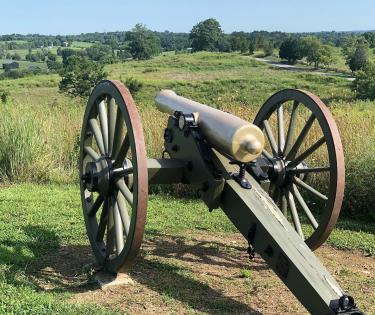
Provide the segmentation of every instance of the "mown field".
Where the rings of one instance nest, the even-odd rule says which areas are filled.
[[[306,314],[302,307],[281,282],[267,267],[258,256],[250,262],[246,253],[247,244],[220,210],[209,213],[201,201],[184,199],[178,200],[172,197],[150,196],[144,244],[135,265],[130,272],[134,285],[102,292],[94,283],[92,277],[95,265],[88,243],[81,214],[79,191],[77,185],[50,185],[18,184],[3,188],[0,192],[0,314],[194,314],[274,314],[281,311],[285,314]],[[358,224],[344,220],[332,234],[327,245],[316,253],[345,290],[354,296],[362,309],[368,314],[375,314],[375,260],[368,256],[375,253],[374,225]]]
[[[55,75],[41,75],[22,79],[0,81],[0,88],[10,92],[9,102],[0,105],[0,176],[3,187],[0,193],[0,293],[3,297],[0,301],[0,313],[50,314],[133,313],[148,314],[152,313],[229,314],[274,314],[273,309],[290,314],[300,314],[301,307],[297,302],[259,260],[249,263],[246,257],[246,245],[238,238],[233,227],[219,210],[209,213],[200,202],[186,198],[178,200],[165,194],[151,195],[145,245],[132,275],[137,284],[120,292],[100,293],[90,280],[94,264],[87,241],[81,216],[77,176],[78,147],[82,116],[85,108],[85,100],[73,99],[58,93],[59,76]],[[163,55],[148,61],[133,61],[105,66],[109,78],[124,80],[133,77],[144,84],[134,97],[142,117],[149,156],[160,157],[163,150],[163,132],[167,118],[155,108],[153,98],[161,89],[170,88],[182,95],[233,113],[250,121],[267,98],[280,89],[297,88],[309,90],[321,97],[333,112],[342,136],[346,161],[346,193],[343,209],[345,215],[319,255],[344,288],[354,295],[367,314],[375,314],[374,252],[375,248],[373,175],[375,170],[375,117],[374,102],[357,101],[350,89],[350,81],[340,78],[276,70],[249,57],[236,54],[198,53],[197,54]],[[170,188],[181,196],[188,195],[188,191],[180,188]],[[269,303],[271,298],[281,293],[282,299]],[[342,264],[348,259],[358,263]]]

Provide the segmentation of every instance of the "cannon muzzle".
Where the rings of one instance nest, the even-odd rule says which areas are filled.
[[[186,114],[194,114],[196,118],[196,122],[200,129],[202,134],[212,147],[230,156],[236,160],[245,163],[255,160],[262,152],[264,145],[264,136],[262,131],[256,126],[238,117],[211,107],[177,95],[176,93],[170,90],[163,90],[157,96],[155,100],[160,111],[173,115],[177,111]]]

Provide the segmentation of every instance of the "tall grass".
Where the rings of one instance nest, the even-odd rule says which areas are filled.
[[[159,112],[154,105],[154,97],[161,89],[170,88],[182,95],[232,113],[247,120],[252,121],[260,107],[272,93],[285,88],[299,88],[309,90],[321,97],[332,111],[339,127],[344,147],[346,163],[346,191],[344,203],[344,212],[353,216],[360,214],[375,218],[373,206],[375,202],[374,180],[373,176],[375,169],[375,103],[355,100],[349,87],[350,82],[340,78],[313,75],[273,69],[248,57],[232,54],[199,53],[182,55],[161,56],[152,60],[136,62],[134,61],[107,66],[108,78],[124,80],[130,76],[142,83],[142,87],[134,96],[142,118],[148,154],[151,157],[160,157],[163,150],[163,131],[166,125],[167,116]],[[2,181],[63,182],[73,182],[77,180],[78,141],[85,104],[85,100],[70,99],[58,93],[57,85],[59,80],[58,76],[50,75],[7,81],[0,81],[0,87],[10,92],[10,101],[0,107],[0,176]]]

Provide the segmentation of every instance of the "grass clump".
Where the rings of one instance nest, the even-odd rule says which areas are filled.
[[[240,277],[245,278],[251,278],[252,274],[252,271],[247,269],[240,269]]]

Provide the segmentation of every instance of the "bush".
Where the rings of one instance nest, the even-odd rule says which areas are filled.
[[[64,67],[59,73],[62,78],[59,84],[59,88],[60,92],[66,93],[74,96],[85,97],[89,95],[94,87],[106,76],[103,65],[90,60],[86,57],[74,55],[68,58]]]
[[[45,73],[45,74],[48,73],[47,71],[43,70],[39,67],[32,67],[28,69],[26,69],[12,70],[4,72],[5,73],[0,74],[0,80],[9,79],[17,79],[29,76]]]
[[[304,51],[303,50],[303,43],[301,39],[295,38],[290,37],[283,41],[280,47],[279,54],[280,58],[283,59],[287,59],[289,63],[294,64],[298,60],[303,58]]]
[[[7,103],[8,97],[9,97],[9,93],[8,91],[0,90],[0,99],[3,104]]]
[[[135,94],[143,87],[143,83],[140,81],[132,77],[128,78],[127,78],[124,83],[127,87],[129,89],[130,93],[134,95]]]
[[[369,63],[365,66],[364,66],[363,70],[357,72],[356,77],[357,78],[353,81],[352,88],[356,93],[357,98],[362,99],[364,99],[375,100],[375,64],[373,63]]]
[[[353,72],[360,70],[367,64],[369,57],[369,48],[363,45],[358,47],[357,48],[353,55],[348,58],[347,63],[352,71]]]

